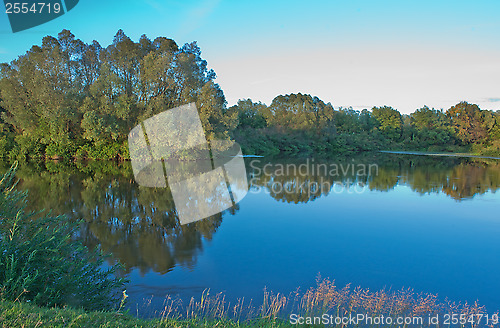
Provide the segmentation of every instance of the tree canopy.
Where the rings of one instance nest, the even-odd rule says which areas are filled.
[[[500,155],[500,113],[480,109],[478,105],[461,102],[445,111],[425,106],[408,115],[403,115],[396,109],[386,105],[369,109],[337,108],[313,95],[300,93],[275,96],[270,105],[248,99],[239,100],[237,104],[228,109],[223,90],[215,81],[216,75],[208,66],[196,41],[179,46],[174,40],[160,36],[153,40],[144,35],[135,43],[120,29],[109,46],[103,47],[98,42],[86,43],[78,39],[69,30],[63,30],[56,36],[45,36],[40,45],[36,45],[12,62],[0,64],[0,156],[13,159],[54,158],[128,159],[127,135],[132,128],[149,117],[184,104],[195,102],[208,139],[219,138],[232,138],[239,142],[247,153],[265,154],[318,152],[323,153],[340,153],[388,149],[415,150],[469,151]]]
[[[41,46],[34,46],[27,52],[9,64],[2,64],[0,72],[0,89],[1,105],[5,111],[1,117],[12,127],[16,135],[16,155],[22,157],[36,157],[44,153],[50,157],[64,156],[79,150],[86,153],[98,152],[95,157],[113,158],[117,156],[126,156],[125,144],[129,130],[142,120],[155,114],[186,103],[196,102],[202,123],[210,139],[216,136],[227,137],[227,131],[235,125],[236,117],[226,114],[226,101],[220,86],[214,82],[216,72],[209,70],[196,41],[180,47],[172,40],[161,36],[152,41],[144,35],[135,43],[120,30],[116,33],[112,44],[105,48],[95,41],[89,45],[78,39],[68,30],[64,30],[56,37],[48,36],[43,38]]]

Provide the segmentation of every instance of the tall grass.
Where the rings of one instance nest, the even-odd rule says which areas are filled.
[[[396,324],[396,317],[411,318],[420,317],[425,319],[423,326],[429,326],[427,318],[440,315],[440,326],[448,326],[443,324],[444,314],[463,315],[467,318],[476,318],[475,322],[470,321],[457,326],[465,327],[490,326],[495,326],[491,318],[495,313],[498,317],[498,311],[494,313],[487,313],[485,307],[478,304],[456,303],[445,299],[440,301],[437,296],[432,294],[416,293],[410,289],[404,289],[396,291],[383,290],[373,291],[359,287],[353,288],[349,285],[338,288],[334,280],[318,278],[316,285],[302,292],[298,290],[288,295],[272,292],[265,290],[261,306],[254,306],[251,301],[240,299],[233,303],[227,301],[225,296],[221,293],[212,294],[209,290],[205,290],[199,298],[192,298],[185,305],[181,300],[167,297],[162,310],[155,313],[155,317],[159,317],[163,323],[172,321],[187,320],[208,320],[225,322],[229,320],[237,324],[246,324],[254,322],[260,326],[273,327],[287,325],[291,314],[306,317],[320,317],[325,314],[335,317],[346,317],[362,314],[368,317],[391,317],[395,327],[406,327]],[[479,316],[489,314],[488,323],[484,317],[479,321]],[[339,324],[339,328],[347,325]]]
[[[41,306],[61,306],[68,305],[89,310],[113,309],[118,304],[124,280],[113,276],[117,266],[103,270],[103,257],[96,251],[91,252],[73,238],[77,228],[77,224],[70,223],[66,217],[62,216],[53,217],[42,213],[26,213],[25,208],[28,195],[26,192],[19,192],[15,190],[14,176],[17,165],[13,165],[0,179],[0,298],[6,300],[31,302]]]

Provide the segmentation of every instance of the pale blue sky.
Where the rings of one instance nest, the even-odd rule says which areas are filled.
[[[29,30],[12,34],[5,12],[0,13],[0,62],[9,61],[28,50],[31,45],[40,43],[43,36],[48,34],[55,35],[63,28],[71,30],[77,37],[87,42],[97,39],[104,47],[109,44],[117,30],[121,28],[136,42],[143,33],[153,39],[158,36],[170,37],[180,44],[197,40],[202,50],[203,56],[218,75],[217,81],[223,89],[230,106],[242,97],[269,103],[276,95],[294,92],[312,93],[336,106],[352,106],[356,108],[370,108],[377,105],[390,105],[407,114],[424,105],[445,109],[462,100],[478,103],[483,109],[500,110],[500,0],[458,1],[367,1],[262,1],[195,0],[187,1],[129,0],[81,0],[74,9],[60,18]]]

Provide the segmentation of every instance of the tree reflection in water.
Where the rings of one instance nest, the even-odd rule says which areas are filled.
[[[29,209],[34,210],[44,208],[56,214],[68,214],[71,219],[84,219],[79,236],[87,246],[100,248],[124,264],[126,273],[136,268],[143,274],[151,270],[163,274],[172,270],[175,266],[194,267],[197,257],[203,249],[203,240],[210,240],[221,224],[223,215],[236,213],[239,209],[237,205],[224,212],[203,220],[180,226],[170,191],[166,188],[140,188],[134,181],[130,163],[99,162],[77,163],[48,162],[40,164],[33,163],[21,165],[16,176],[20,179],[18,189],[29,190]],[[328,164],[334,163],[346,165],[354,163],[369,164],[376,163],[378,167],[377,174],[361,175],[348,172],[344,175],[332,176],[324,171],[304,174],[290,170],[285,174],[271,170],[265,171],[251,168],[247,158],[247,170],[251,193],[259,189],[278,201],[293,203],[307,203],[321,197],[335,197],[332,187],[336,182],[348,187],[363,185],[369,190],[387,192],[399,185],[409,186],[413,191],[421,194],[434,193],[443,193],[459,202],[490,191],[495,192],[500,186],[500,163],[494,160],[450,158],[436,158],[419,156],[376,154],[353,158],[318,160],[314,162]],[[252,166],[260,169],[270,162],[276,170],[276,163],[299,165],[305,163],[306,159],[261,159]],[[2,163],[0,170],[4,171],[7,165]],[[281,190],[272,187],[280,184]]]

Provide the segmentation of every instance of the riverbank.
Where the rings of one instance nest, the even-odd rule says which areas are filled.
[[[493,159],[500,159],[500,157],[487,156],[471,154],[469,153],[452,153],[434,152],[430,152],[408,151],[379,151],[380,153],[397,154],[409,155],[428,156],[433,156],[454,157],[474,158]]]
[[[229,328],[237,327],[239,328],[268,327],[285,328],[293,326],[287,322],[276,321],[271,319],[261,319],[248,322],[238,322],[233,320],[217,319],[205,319],[201,318],[197,319],[139,319],[127,313],[113,312],[86,312],[82,310],[67,308],[60,309],[56,308],[43,308],[25,303],[6,301],[0,301],[0,323],[2,327],[7,327],[11,328],[20,327],[34,327],[41,328],[45,327],[56,328],[70,327],[75,328],[80,327],[105,328],[133,328],[146,327],[150,328],[163,327],[161,328],[173,327],[180,328],[195,327],[210,328],[214,327]]]

